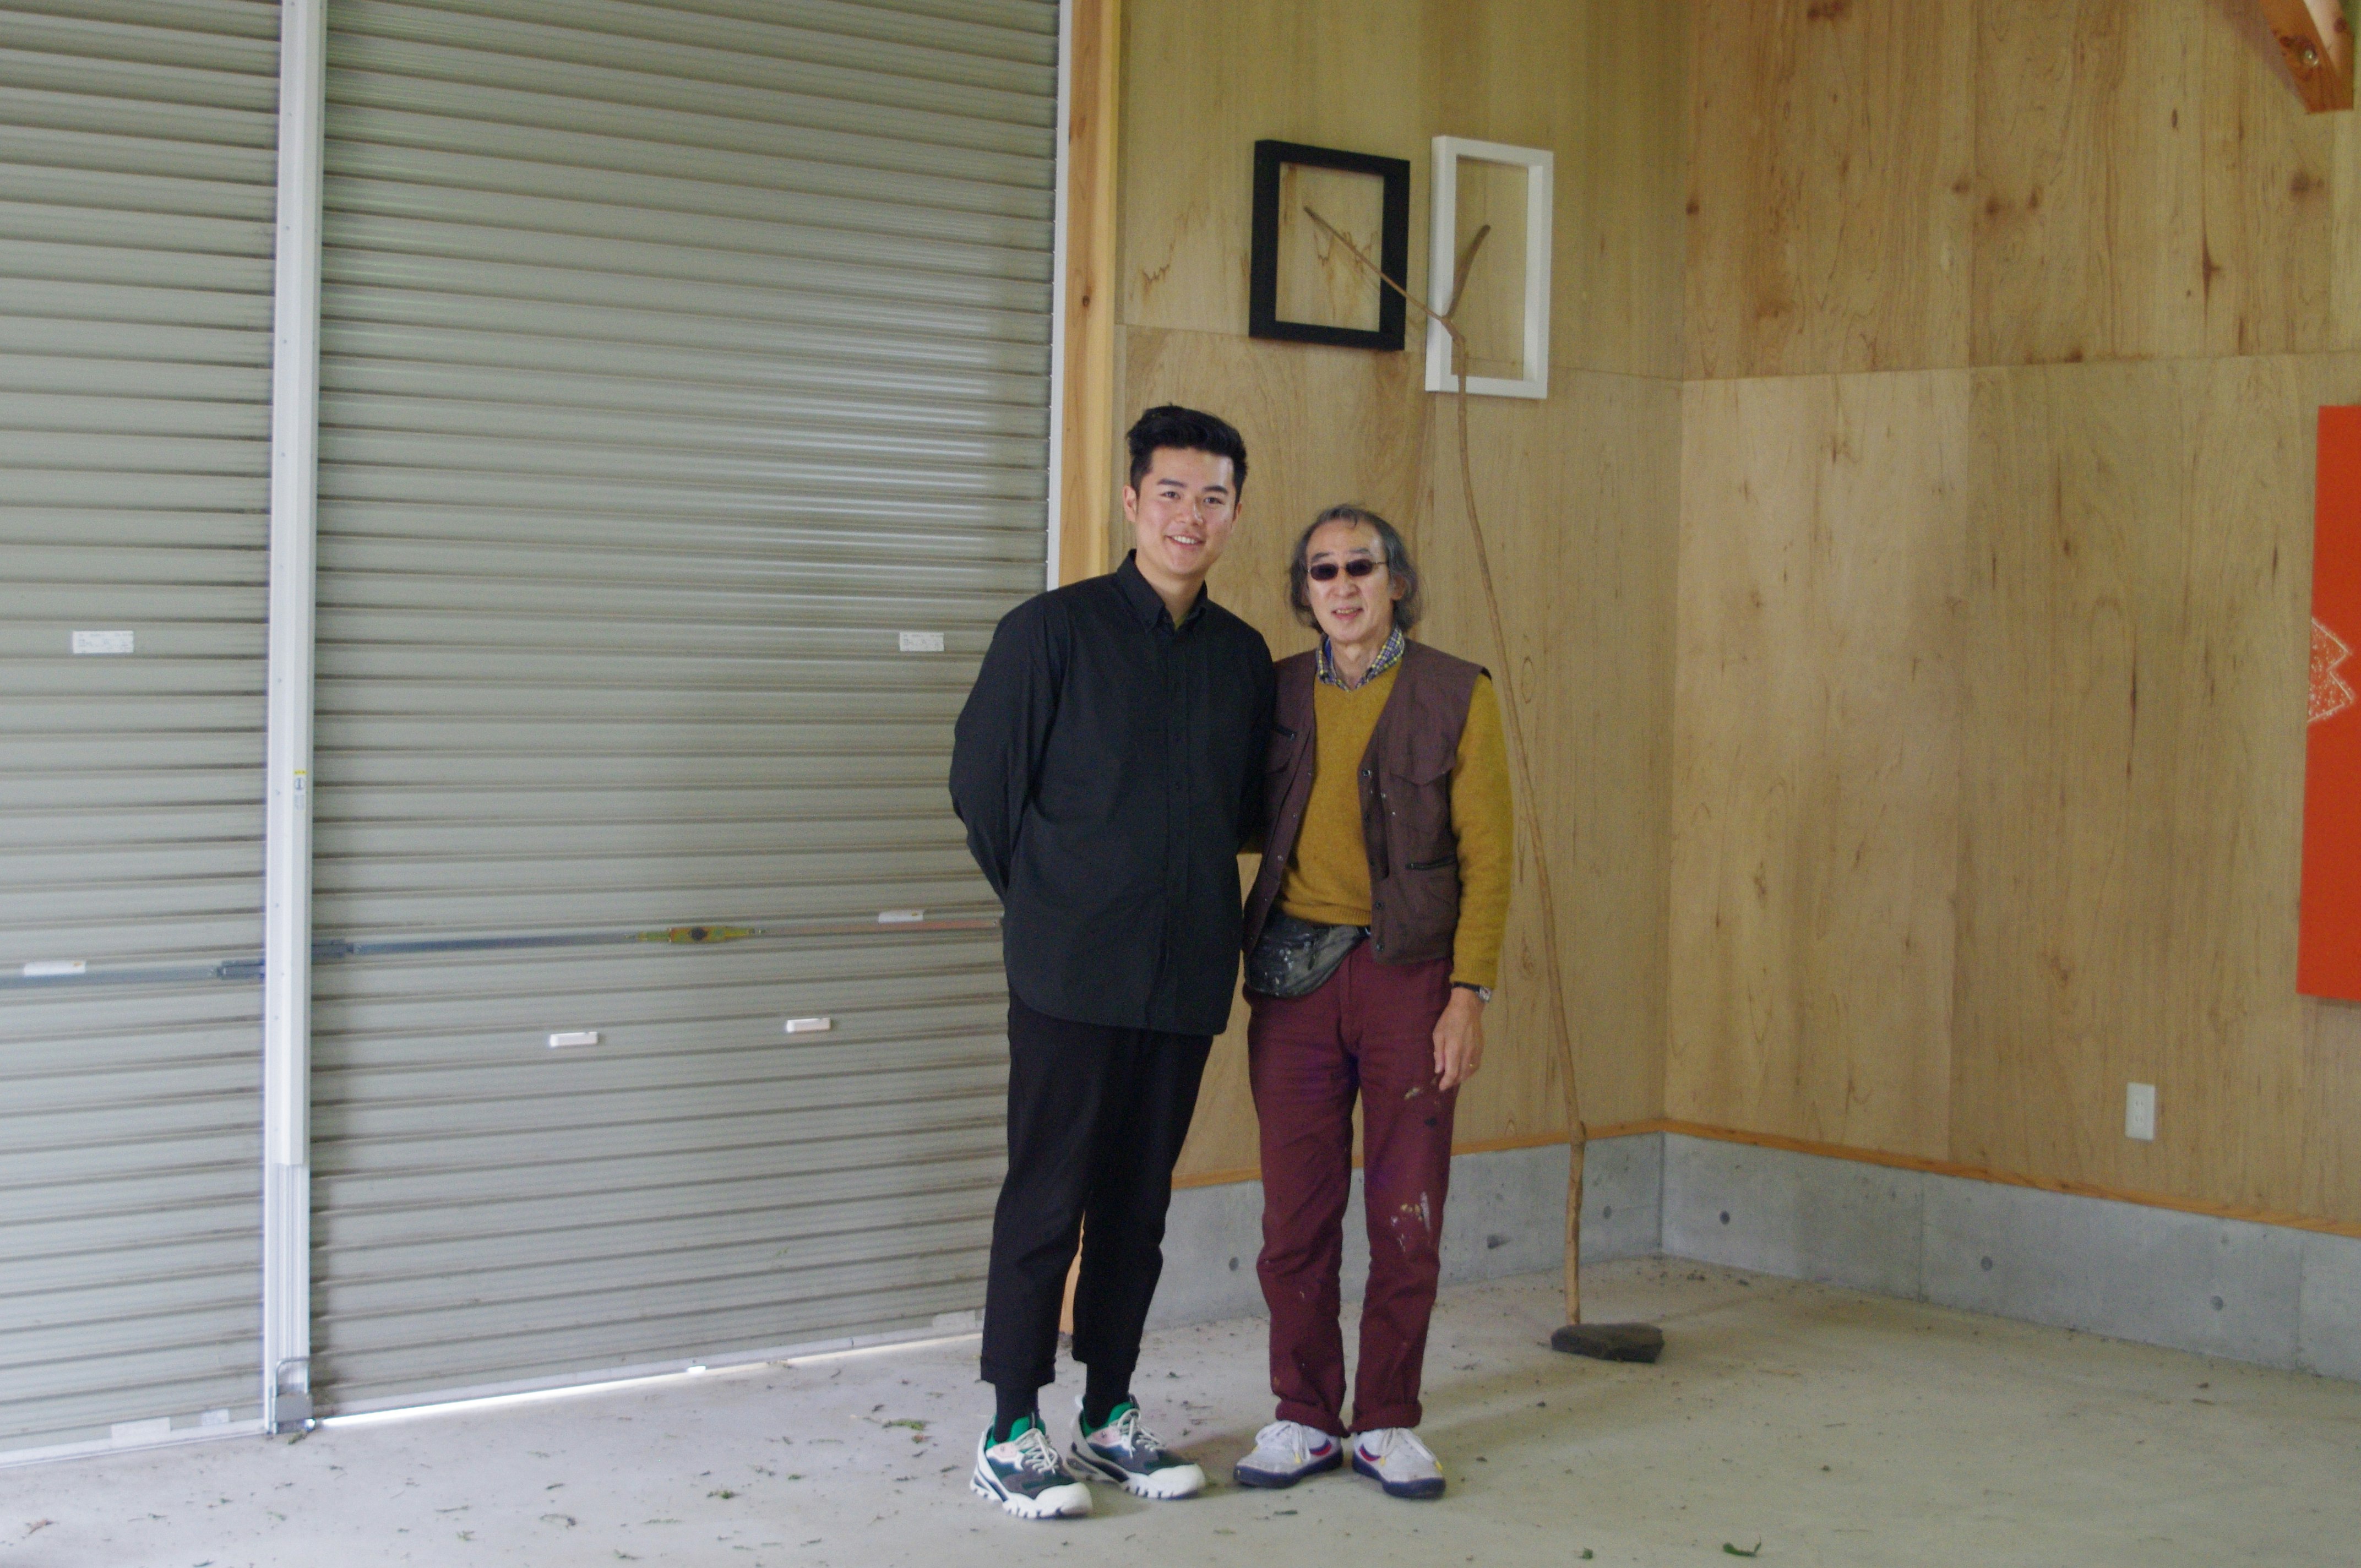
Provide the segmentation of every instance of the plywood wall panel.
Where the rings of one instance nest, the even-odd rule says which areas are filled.
[[[2306,648],[2312,378],[2300,360],[2235,360],[1986,372],[1977,377],[1979,578],[1971,643],[1970,783],[1962,810],[1959,1025],[1953,1051],[1956,1157],[2136,1189],[2290,1210],[2302,1189],[2295,1132],[2303,1123],[2303,1014],[2292,985]],[[2160,1135],[2151,1145],[2123,1136],[2125,1083],[2158,1084]]]
[[[1967,362],[1974,141],[1971,96],[1975,14],[1970,0],[1697,0],[1692,40],[1685,331],[1689,376],[1701,378],[1961,366]]]
[[[1447,133],[1554,149],[1558,170],[1553,288],[1553,363],[1670,377],[1679,372],[1681,235],[1673,198],[1679,178],[1686,17],[1684,5],[1630,5],[1601,0],[1130,0],[1125,164],[1125,321],[1142,327],[1245,334],[1253,142],[1268,137],[1410,159],[1413,170],[1411,287],[1424,292],[1431,137]]]
[[[1423,158],[1424,0],[1126,0],[1128,39],[1124,155],[1124,321],[1134,325],[1244,335],[1251,225],[1252,147],[1257,139],[1277,138],[1416,160]],[[1413,287],[1422,288],[1423,247],[1413,244]],[[1415,212],[1413,234],[1423,234],[1423,201]]]
[[[2203,7],[2135,0],[1986,0],[1979,5],[1974,97],[1977,176],[1973,238],[1972,362],[1984,366],[2194,354],[2204,349],[2208,240],[2204,117],[2207,37],[2219,24]]]
[[[2217,14],[2204,16],[2204,178],[2203,265],[2206,352],[2216,355],[2280,354],[2337,347],[2338,330],[2331,315],[2335,208],[2330,186],[2338,137],[2350,135],[2351,114],[2311,115],[2289,86],[2283,58],[2264,54],[2250,29],[2224,25]]]
[[[1681,275],[1685,240],[1680,208],[1689,27],[1686,0],[1634,5],[1620,0],[1432,0],[1427,25],[1433,132],[1555,150],[1552,360],[1554,365],[1672,378],[1683,374]],[[1426,234],[1422,207],[1412,233]]]
[[[1675,739],[1668,1109],[1675,1117],[1940,1157],[1949,1145],[1948,1102],[1965,549],[1966,375],[1950,372],[1690,384],[1686,401]]]
[[[1417,540],[1432,588],[1422,639],[1488,664],[1514,695],[1531,752],[1537,795],[1524,802],[1550,859],[1567,1011],[1587,1124],[1610,1124],[1661,1114],[1667,948],[1674,590],[1677,556],[1679,389],[1666,382],[1570,373],[1557,378],[1547,404],[1478,398],[1469,407],[1477,488],[1509,645],[1497,647],[1490,635],[1458,481],[1456,432],[1447,402],[1434,403],[1427,476],[1432,496]],[[1531,839],[1521,854],[1496,1025],[1519,1047],[1512,1069],[1463,1100],[1462,1138],[1508,1138],[1563,1126]]]

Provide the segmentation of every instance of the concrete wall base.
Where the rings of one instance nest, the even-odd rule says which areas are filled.
[[[2361,1240],[1664,1132],[1593,1141],[1586,1163],[1584,1259],[1594,1262],[1660,1253],[2294,1370],[2361,1380]],[[1455,1284],[1561,1266],[1566,1153],[1563,1146],[1458,1156],[1445,1219],[1444,1280]],[[1254,1265],[1260,1241],[1261,1185],[1250,1182],[1176,1192],[1168,1233],[1166,1272],[1151,1321],[1161,1327],[1262,1312]],[[1354,1299],[1366,1282],[1368,1255],[1356,1173],[1346,1229],[1344,1292]]]
[[[2361,1239],[1918,1171],[1663,1133],[1664,1250],[1668,1254],[2292,1370],[2361,1379]]]

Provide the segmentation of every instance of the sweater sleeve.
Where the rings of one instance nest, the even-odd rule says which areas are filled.
[[[1452,777],[1452,824],[1456,839],[1461,887],[1459,916],[1455,939],[1453,981],[1491,987],[1497,984],[1514,868],[1514,818],[1502,723],[1494,685],[1487,674],[1477,681],[1457,750]]]

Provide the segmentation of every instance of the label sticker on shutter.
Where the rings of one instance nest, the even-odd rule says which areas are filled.
[[[548,1036],[548,1045],[551,1049],[570,1047],[595,1046],[600,1042],[600,1033],[594,1030],[555,1032]]]
[[[32,978],[81,975],[86,973],[86,961],[80,959],[31,960],[23,965],[22,972],[25,977]]]
[[[135,651],[135,633],[129,630],[74,630],[71,635],[71,648],[73,655],[130,655]]]
[[[898,633],[899,651],[903,652],[941,652],[945,651],[945,636],[940,631],[903,631]]]
[[[927,913],[922,909],[910,910],[890,910],[881,912],[878,916],[878,924],[900,924],[923,922]]]
[[[826,1016],[792,1018],[785,1021],[785,1033],[791,1035],[813,1032],[825,1032],[832,1030],[832,1018]]]

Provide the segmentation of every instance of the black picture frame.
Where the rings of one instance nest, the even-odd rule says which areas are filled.
[[[1372,280],[1380,295],[1378,328],[1367,330],[1282,320],[1277,314],[1279,209],[1281,170],[1289,163],[1377,176],[1383,182],[1379,265],[1387,276],[1406,285],[1408,280],[1411,164],[1408,160],[1268,139],[1256,142],[1249,283],[1249,334],[1252,337],[1396,352],[1404,348],[1406,311],[1401,294]]]

